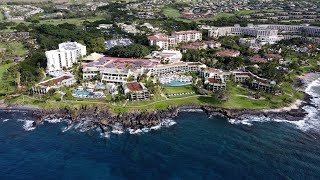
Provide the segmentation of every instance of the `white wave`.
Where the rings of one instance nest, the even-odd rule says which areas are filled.
[[[23,122],[25,122],[23,126],[23,128],[27,131],[31,131],[37,128],[33,127],[33,122],[35,121],[30,120],[26,120]]]
[[[63,128],[62,131],[62,132],[66,132],[71,129],[73,128],[73,124],[69,124],[69,125]]]
[[[161,128],[161,124],[158,125],[154,126],[153,126],[149,129],[153,130],[157,130]]]
[[[183,112],[203,112],[203,110],[201,109],[181,109],[178,111]]]
[[[130,134],[139,134],[143,132],[141,129],[136,129],[136,130],[129,128],[128,130]]]
[[[150,128],[142,128],[142,132],[144,132],[145,133],[150,131]]]
[[[168,127],[175,125],[176,123],[174,120],[170,119],[166,119],[161,122],[161,126]]]
[[[110,138],[110,133],[108,132],[102,133],[101,131],[100,136],[102,138]]]
[[[61,118],[57,119],[45,119],[44,121],[48,122],[49,123],[59,123],[63,121],[63,119]]]
[[[121,130],[112,130],[111,132],[115,134],[122,134],[125,133]]]
[[[4,119],[3,122],[6,122],[10,120],[11,119]]]

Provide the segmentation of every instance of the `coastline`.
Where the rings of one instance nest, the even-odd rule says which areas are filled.
[[[92,125],[88,126],[97,126],[104,130],[119,124],[125,128],[139,129],[148,128],[159,125],[164,119],[175,118],[179,112],[196,112],[203,111],[209,116],[217,116],[215,115],[223,116],[229,119],[239,118],[244,115],[262,115],[267,117],[284,118],[293,121],[298,121],[304,118],[308,114],[302,107],[308,105],[312,105],[311,102],[312,97],[306,93],[306,89],[312,84],[312,82],[318,79],[320,75],[316,73],[308,73],[303,76],[298,77],[303,86],[297,87],[301,91],[305,93],[305,97],[303,100],[299,99],[289,105],[288,106],[274,109],[243,109],[221,108],[200,105],[188,104],[174,106],[170,106],[164,110],[154,110],[150,111],[142,110],[137,110],[121,113],[114,113],[109,108],[101,107],[97,105],[84,105],[79,108],[67,108],[45,109],[37,106],[25,104],[23,105],[19,104],[7,105],[0,101],[0,110],[7,111],[17,110],[20,111],[30,111],[37,119],[32,126],[37,126],[47,119],[68,119],[72,122],[80,121],[84,119]]]

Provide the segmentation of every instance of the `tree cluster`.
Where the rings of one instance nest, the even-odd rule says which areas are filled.
[[[146,46],[138,44],[132,44],[128,46],[116,46],[112,48],[107,51],[106,52],[107,55],[116,57],[135,58],[141,58],[147,56],[151,52],[149,48]]]

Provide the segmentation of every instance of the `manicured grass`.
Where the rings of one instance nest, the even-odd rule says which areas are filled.
[[[24,46],[22,42],[16,41],[14,42],[0,42],[0,48],[6,48],[7,50],[6,54],[7,53],[9,53],[9,59],[10,57],[11,59],[10,54],[13,56],[15,56],[16,55],[21,57],[25,56],[28,52],[28,51]]]
[[[99,20],[103,20],[103,18],[99,17],[90,17],[86,18],[79,18],[63,19],[52,19],[44,20],[40,20],[40,24],[49,24],[56,25],[65,23],[74,24],[78,26],[82,24],[84,21],[88,21],[91,22]]]
[[[13,63],[10,64],[0,65],[0,94],[5,94],[14,92],[16,89],[16,87],[12,85],[14,83],[7,80],[4,80],[3,77],[4,73],[8,70],[7,69],[13,65],[15,64]]]
[[[216,20],[220,18],[227,18],[232,17],[235,15],[231,13],[218,13],[218,14],[210,18],[207,19],[210,20]]]
[[[195,92],[193,87],[190,85],[186,85],[184,86],[164,86],[163,92],[166,94],[173,94],[180,93]]]
[[[178,10],[171,7],[167,7],[163,9],[163,13],[166,17],[173,18],[177,18],[181,16],[179,11]]]
[[[186,22],[189,23],[193,21],[191,20],[181,18],[181,15],[179,11],[178,10],[171,7],[168,7],[164,8],[162,12],[166,17],[176,19],[174,20]]]
[[[240,108],[257,109],[274,108],[286,106],[289,103],[293,102],[297,99],[302,99],[303,97],[303,93],[299,92],[292,88],[292,85],[289,83],[285,83],[283,84],[282,85],[282,90],[284,91],[284,95],[280,96],[276,96],[271,94],[266,93],[262,94],[264,99],[253,99],[243,96],[248,96],[251,90],[249,90],[243,87],[239,86],[235,86],[229,87],[228,91],[227,92],[228,96],[228,100],[220,105],[223,107],[228,108]]]

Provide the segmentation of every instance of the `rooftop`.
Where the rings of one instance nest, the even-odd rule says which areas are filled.
[[[127,84],[127,88],[131,91],[142,91],[143,89],[143,88],[140,83],[136,82],[130,82],[128,83]]]

